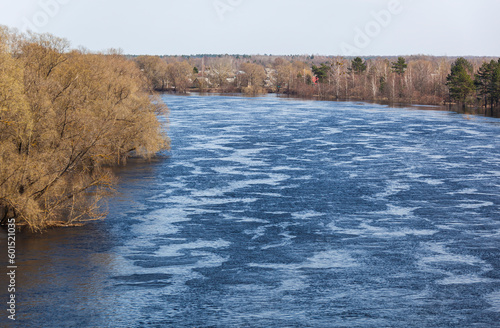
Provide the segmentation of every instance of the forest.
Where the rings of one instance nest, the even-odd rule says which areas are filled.
[[[167,108],[162,103],[151,98],[146,79],[135,63],[116,53],[94,54],[69,49],[68,41],[49,35],[31,34],[23,35],[0,26],[0,219],[2,224],[15,217],[18,228],[27,227],[33,231],[41,231],[52,226],[78,224],[83,221],[99,219],[105,215],[103,200],[113,189],[115,181],[111,167],[125,163],[129,156],[138,156],[149,158],[169,147],[169,141],[158,120],[158,115],[167,113]]]
[[[253,95],[267,93],[274,93],[307,98],[313,97],[325,100],[361,100],[411,104],[435,105],[456,104],[465,107],[480,107],[493,109],[498,107],[500,96],[500,59],[484,57],[461,58],[424,56],[352,58],[319,56],[223,55],[198,55],[194,56],[145,56],[131,57],[146,75],[152,87],[158,91],[186,92],[190,90],[227,93],[240,92]]]

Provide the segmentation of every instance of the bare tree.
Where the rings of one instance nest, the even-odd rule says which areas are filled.
[[[185,93],[191,85],[193,81],[192,77],[193,73],[193,68],[188,62],[185,61],[181,62],[176,62],[168,64],[167,69],[167,73],[168,77],[172,84],[174,91],[178,92]]]
[[[0,47],[0,95],[9,94],[7,98],[0,99],[0,208],[1,220],[14,216],[20,225],[27,225],[33,230],[41,230],[50,225],[59,224],[69,224],[79,221],[98,218],[103,215],[99,210],[102,198],[113,186],[113,176],[107,167],[124,163],[131,153],[148,157],[168,147],[168,140],[162,132],[156,115],[167,109],[158,102],[154,105],[145,89],[143,74],[134,63],[118,55],[83,54],[77,51],[66,52],[66,41],[48,35],[32,35],[20,41],[15,58],[4,45]],[[8,93],[4,93],[5,88],[11,89]]]
[[[233,61],[231,57],[222,57],[220,58],[216,58],[212,59],[209,65],[209,77],[213,85],[218,88],[223,92],[228,83],[228,78],[234,77],[233,66]]]

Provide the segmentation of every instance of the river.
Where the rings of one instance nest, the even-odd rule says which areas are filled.
[[[170,110],[168,130],[173,146],[167,157],[148,163],[134,161],[117,172],[120,179],[119,194],[110,200],[107,219],[79,228],[51,230],[41,235],[17,234],[17,327],[500,327],[500,119],[430,110],[402,109],[367,103],[306,101],[264,97],[186,96],[164,95]],[[0,296],[6,302],[7,281],[2,276]],[[0,323],[8,322],[4,309]]]

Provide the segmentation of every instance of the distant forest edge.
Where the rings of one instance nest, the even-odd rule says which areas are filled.
[[[500,59],[488,57],[481,58],[475,57],[463,58],[422,56],[350,58],[325,56],[218,55],[198,55],[194,56],[131,56],[148,78],[152,88],[158,91],[173,91],[182,93],[192,90],[207,92],[233,93],[238,92],[254,95],[266,93],[274,93],[309,98],[314,97],[325,100],[360,100],[429,105],[457,104],[463,107],[478,107],[497,109],[499,105],[500,93]]]
[[[69,49],[67,41],[50,35],[20,34],[0,25],[0,221],[3,226],[14,219],[18,227],[27,227],[34,231],[41,231],[51,226],[70,225],[103,217],[102,201],[112,191],[115,180],[109,167],[122,164],[132,155],[148,158],[169,147],[169,141],[157,117],[168,110],[162,101],[152,99],[146,79],[136,64],[123,56],[115,54],[94,54]]]

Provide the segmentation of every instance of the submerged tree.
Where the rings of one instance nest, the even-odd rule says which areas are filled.
[[[193,68],[186,60],[181,62],[176,62],[168,64],[167,69],[167,74],[169,81],[171,81],[173,88],[175,92],[185,93],[191,85],[193,81],[192,77],[193,75]]]
[[[474,82],[471,76],[473,71],[472,64],[465,59],[464,57],[459,58],[452,64],[451,71],[447,78],[447,83],[446,83],[449,88],[450,98],[463,104],[464,108],[469,97],[474,93],[475,89]]]
[[[266,77],[266,73],[263,66],[253,63],[245,63],[241,65],[241,68],[244,73],[241,78],[241,83],[243,87],[242,88],[244,93],[254,95],[259,94],[265,92],[264,87]]]
[[[162,91],[168,89],[169,85],[169,81],[167,71],[168,67],[165,61],[159,57],[155,56],[138,56],[135,60],[139,67],[144,73],[150,82],[153,89],[158,91]]]
[[[234,77],[233,66],[233,62],[231,58],[227,57],[222,57],[213,59],[212,58],[209,68],[209,75],[211,79],[214,86],[223,92],[227,86],[228,78]]]
[[[158,101],[153,103],[145,88],[143,74],[134,63],[118,55],[84,54],[77,51],[67,52],[67,41],[48,35],[31,35],[18,41],[15,47],[15,53],[5,46],[5,29],[0,40],[0,217],[2,221],[15,217],[19,225],[27,225],[33,230],[41,230],[50,225],[67,224],[102,217],[101,200],[112,188],[114,179],[108,167],[124,163],[131,154],[149,157],[168,147],[168,140],[162,131],[156,115],[165,112],[166,108]]]
[[[485,62],[479,69],[475,76],[475,80],[474,82],[477,88],[478,95],[483,98],[485,108],[489,102],[492,109],[496,103],[498,104],[500,97],[500,60],[498,61],[491,60],[489,63]]]
[[[275,87],[275,89],[278,94],[284,91],[288,94],[290,93],[290,89],[294,81],[294,71],[293,66],[290,62],[282,60],[276,60],[274,63],[274,71],[272,76],[272,80]]]

